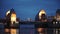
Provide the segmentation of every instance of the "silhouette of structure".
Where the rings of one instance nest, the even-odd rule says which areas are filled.
[[[35,21],[43,21],[41,22],[46,21],[47,18],[45,10],[40,10],[36,16],[35,17]]]
[[[60,21],[60,9],[57,9],[56,14],[56,20],[59,21]]]
[[[13,8],[9,10],[6,12],[6,22],[7,20],[5,27],[5,32],[9,34],[11,33],[12,34],[17,34],[16,31],[17,33],[16,27],[18,30],[19,25],[18,27],[19,23],[18,25],[19,21],[19,20],[16,16],[16,14]]]
[[[46,22],[47,22],[47,18],[45,10],[43,10],[43,9],[39,11],[35,18],[35,21]],[[41,24],[36,24],[36,34],[44,34],[45,32],[45,28],[41,28],[40,25]],[[43,26],[43,25],[42,24],[42,26]]]

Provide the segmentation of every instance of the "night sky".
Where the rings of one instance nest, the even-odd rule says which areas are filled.
[[[39,11],[39,10],[44,9],[49,17],[51,14],[52,16],[55,15],[56,10],[59,9],[60,9],[60,0],[0,0],[0,18],[4,18],[5,16],[6,11],[12,8],[14,8],[15,12],[16,12],[17,16],[18,17],[22,20],[26,20],[28,18],[32,18],[30,19],[34,20],[36,15]]]

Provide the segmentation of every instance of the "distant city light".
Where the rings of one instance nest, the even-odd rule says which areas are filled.
[[[58,23],[57,21],[56,24]]]
[[[52,23],[55,24],[55,22]]]
[[[32,19],[31,18],[27,18],[27,21],[32,21]]]
[[[59,21],[60,21],[60,15],[58,16],[57,16],[56,20]]]
[[[60,10],[59,8],[56,12],[56,20],[59,21],[60,21]]]

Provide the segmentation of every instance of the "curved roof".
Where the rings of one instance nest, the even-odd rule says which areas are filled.
[[[57,9],[56,13],[60,14],[60,9]]]
[[[43,10],[40,10],[39,15],[40,17],[42,14],[46,14],[45,10],[41,9]]]
[[[42,14],[45,14],[46,15],[45,9],[44,11],[43,9],[39,11],[35,17],[35,21],[39,21],[39,19],[40,19]]]
[[[9,13],[10,15],[10,10],[9,10],[6,12],[6,17]]]

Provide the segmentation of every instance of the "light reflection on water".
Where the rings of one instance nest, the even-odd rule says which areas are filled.
[[[45,30],[47,29],[44,28],[37,28],[37,32],[40,34],[46,34]]]
[[[16,29],[11,29],[11,34],[17,34]]]
[[[60,34],[60,29],[53,29],[53,28],[44,28],[43,30],[42,28],[38,28],[39,34]],[[25,29],[24,27],[23,29],[22,28],[20,34],[24,33],[23,34],[33,34],[37,32],[34,32],[35,30],[32,29]],[[19,29],[7,29],[6,27],[5,32],[6,32],[6,34],[19,34]],[[41,31],[45,30],[44,32],[41,32]],[[42,30],[40,31],[40,30]],[[33,32],[34,32],[34,33]]]
[[[6,34],[19,34],[19,29],[5,29]]]

